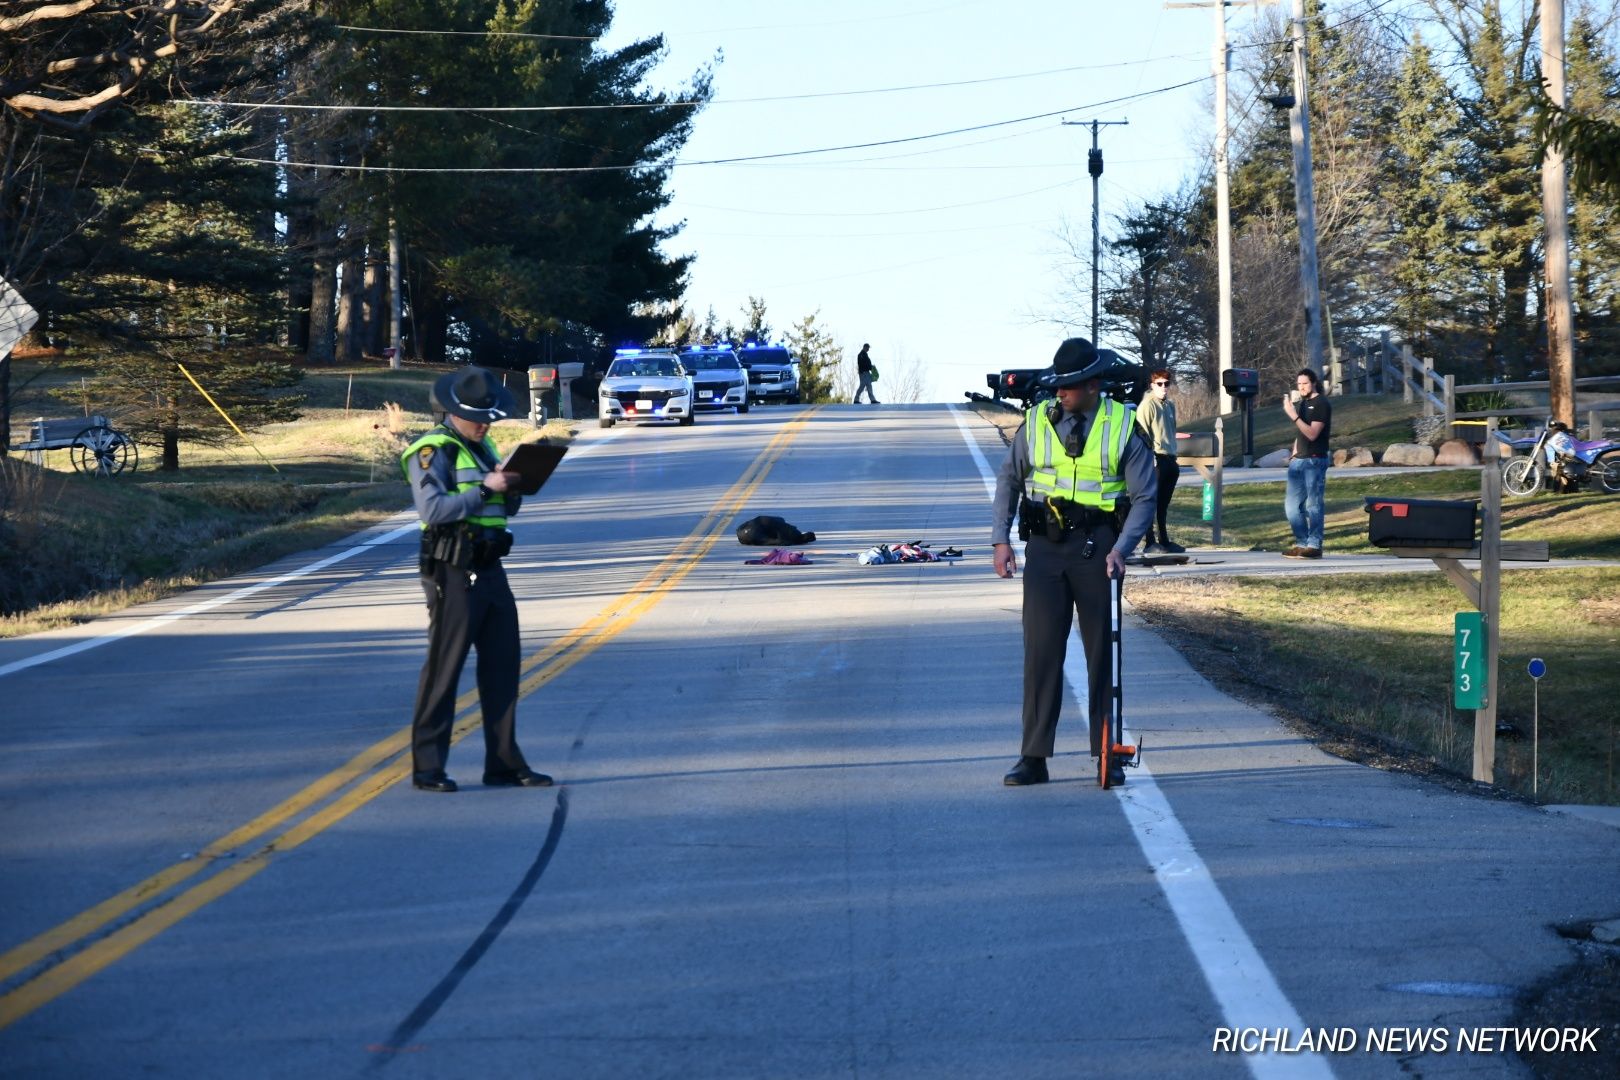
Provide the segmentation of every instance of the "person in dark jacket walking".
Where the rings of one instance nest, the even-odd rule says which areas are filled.
[[[516,413],[515,397],[490,372],[471,366],[437,380],[431,398],[447,412],[443,422],[414,442],[401,457],[422,527],[420,578],[429,611],[429,651],[421,673],[412,720],[413,786],[433,793],[459,790],[445,770],[451,738],[457,687],[470,649],[477,648],[477,676],[485,743],[484,785],[546,787],[553,779],[530,768],[515,739],[521,653],[516,603],[501,563],[513,540],[505,524],[521,503],[517,474],[501,471],[494,444],[486,437],[491,423]]]
[[[859,385],[853,399],[853,403],[860,403],[861,395],[863,391],[867,394],[869,404],[879,404],[873,392],[874,366],[869,355],[869,345],[864,343],[857,357],[857,370],[859,381]]]

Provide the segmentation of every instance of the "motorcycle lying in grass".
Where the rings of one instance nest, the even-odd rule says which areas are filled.
[[[1503,464],[1503,488],[1509,495],[1532,496],[1544,489],[1566,493],[1578,491],[1588,483],[1594,483],[1606,494],[1620,494],[1620,441],[1604,439],[1585,441],[1576,439],[1565,424],[1550,419],[1538,436],[1518,438],[1501,437],[1516,451],[1528,451],[1527,456],[1515,456]]]

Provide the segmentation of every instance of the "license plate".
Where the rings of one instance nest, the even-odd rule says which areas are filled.
[[[713,391],[707,390],[700,390],[698,394],[699,400],[709,400],[713,398]]]
[[[651,399],[638,399],[636,403],[636,408],[641,411],[651,411],[653,408],[653,403]]]

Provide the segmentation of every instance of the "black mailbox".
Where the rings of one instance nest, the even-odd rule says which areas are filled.
[[[1246,398],[1257,396],[1259,389],[1259,374],[1257,369],[1239,368],[1231,368],[1222,372],[1222,382],[1224,390],[1233,397]]]
[[[555,390],[558,379],[558,368],[553,365],[536,365],[528,367],[529,386],[531,390]]]
[[[1429,547],[1471,549],[1476,546],[1475,534],[1478,502],[1474,500],[1436,500],[1366,496],[1365,509],[1369,516],[1369,540],[1375,545],[1385,547]]]
[[[1215,433],[1210,432],[1200,433],[1179,433],[1175,446],[1176,457],[1197,458],[1212,458],[1217,456],[1217,443]]]

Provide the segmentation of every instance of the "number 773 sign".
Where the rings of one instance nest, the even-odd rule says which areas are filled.
[[[1484,617],[1481,612],[1458,612],[1454,618],[1454,675],[1453,679],[1454,707],[1458,709],[1479,709],[1484,707],[1486,698],[1485,643]]]

